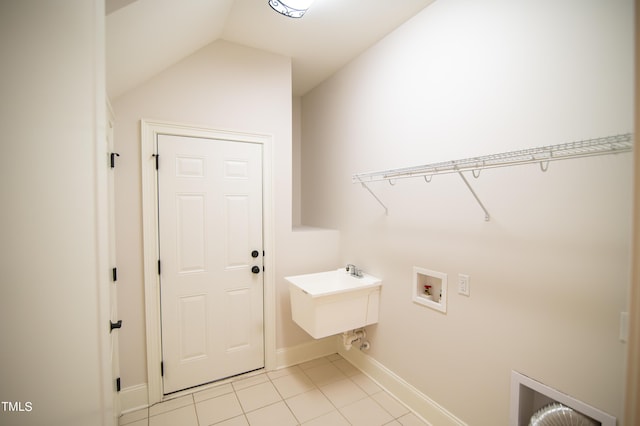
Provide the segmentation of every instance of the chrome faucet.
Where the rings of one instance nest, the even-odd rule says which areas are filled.
[[[350,272],[350,274],[351,276],[360,278],[364,276],[363,275],[362,270],[358,269],[355,265],[351,264],[347,264],[345,270],[346,268],[346,272]]]

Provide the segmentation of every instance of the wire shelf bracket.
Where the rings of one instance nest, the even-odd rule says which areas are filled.
[[[388,209],[386,206],[376,195],[369,187],[364,181],[363,183],[360,179],[360,182],[363,188],[367,190],[383,208],[385,212],[385,215],[389,216],[388,215]]]
[[[484,212],[485,214],[485,221],[490,221],[490,215],[486,208],[477,195],[462,172],[458,172],[459,175],[477,202]],[[475,175],[474,173],[474,177],[478,177]]]
[[[490,221],[490,215],[462,172],[470,171],[475,178],[479,177],[481,171],[485,169],[538,163],[542,172],[546,172],[551,161],[624,153],[633,151],[633,133],[626,133],[611,136],[560,144],[506,152],[477,157],[428,164],[417,166],[362,173],[352,175],[352,183],[360,183],[376,200],[385,209],[385,215],[388,215],[388,208],[376,195],[366,183],[386,180],[393,186],[398,179],[422,177],[429,183],[434,175],[453,173],[458,174],[484,212],[486,221]]]

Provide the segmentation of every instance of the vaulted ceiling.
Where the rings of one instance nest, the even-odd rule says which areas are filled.
[[[293,95],[303,95],[435,0],[316,0],[302,19],[287,18],[273,11],[266,0],[106,0],[106,72],[108,95],[112,100],[217,39],[292,57]]]

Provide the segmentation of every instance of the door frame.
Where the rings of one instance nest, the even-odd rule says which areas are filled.
[[[116,323],[119,319],[119,314],[117,304],[117,283],[114,279],[115,277],[112,269],[117,267],[117,258],[115,236],[116,229],[115,220],[115,168],[105,166],[107,173],[105,184],[106,185],[107,209],[107,241],[108,249],[107,256],[108,262],[107,267],[111,272],[108,286],[109,292],[108,298],[109,302],[109,318],[112,323]],[[115,381],[120,379],[119,340],[119,331],[109,333],[110,344],[109,345],[111,370],[112,392],[111,396],[112,402],[112,419],[111,424],[117,424],[122,410],[122,404],[118,386]],[[108,98],[106,104],[105,148],[104,157],[101,159],[104,164],[111,159],[111,156],[115,154],[114,136],[115,114]]]
[[[162,360],[161,333],[160,292],[158,268],[159,251],[158,234],[158,210],[156,160],[156,142],[158,134],[192,137],[261,144],[263,149],[262,157],[263,183],[263,247],[266,254],[264,258],[264,295],[264,340],[265,370],[271,370],[276,368],[275,276],[273,195],[272,169],[273,159],[272,136],[267,135],[216,129],[195,125],[141,119],[142,213],[143,224],[144,278],[146,330],[148,405],[152,405],[164,399],[161,371],[160,367]]]

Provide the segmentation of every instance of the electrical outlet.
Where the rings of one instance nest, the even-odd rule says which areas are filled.
[[[470,296],[470,278],[468,275],[462,274],[458,274],[458,293],[462,295],[469,296]]]

